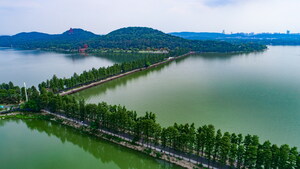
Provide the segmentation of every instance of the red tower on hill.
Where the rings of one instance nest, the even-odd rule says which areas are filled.
[[[70,28],[68,32],[69,34],[73,34],[74,32],[73,28]]]

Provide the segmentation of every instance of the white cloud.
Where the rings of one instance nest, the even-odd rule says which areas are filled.
[[[279,31],[283,32],[287,29],[294,31],[300,30],[300,25],[297,24],[298,20],[297,15],[300,4],[299,0],[197,0],[101,0],[15,0],[0,0],[0,19],[2,23],[0,29],[0,34],[12,34],[23,31],[37,31],[53,33],[60,33],[71,27],[80,27],[101,34],[107,33],[117,28],[129,26],[147,26],[162,30],[166,32],[179,31],[216,31],[220,32],[224,29],[228,32],[254,32],[268,31],[272,32]]]

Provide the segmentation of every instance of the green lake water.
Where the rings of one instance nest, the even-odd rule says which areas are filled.
[[[89,136],[80,133],[71,128],[54,123],[40,120],[0,120],[0,168],[3,169],[179,169],[179,167],[170,164],[163,161],[148,157],[148,156],[114,144]]]
[[[270,46],[268,50],[264,52],[245,54],[201,54],[188,57],[154,69],[134,74],[75,94],[79,98],[85,98],[88,103],[96,103],[104,101],[110,104],[121,104],[132,110],[137,110],[138,114],[142,115],[147,111],[151,111],[157,114],[158,121],[164,126],[171,125],[175,122],[180,123],[195,123],[197,126],[207,124],[212,124],[223,131],[227,131],[246,134],[256,134],[263,140],[269,140],[273,143],[280,144],[286,143],[292,146],[300,147],[300,51],[300,47],[294,46]]]

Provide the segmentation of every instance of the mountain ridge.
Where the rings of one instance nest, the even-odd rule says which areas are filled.
[[[254,44],[236,44],[220,41],[213,41],[189,40],[177,36],[171,35],[155,29],[146,27],[125,27],[113,31],[105,35],[97,35],[91,32],[78,28],[72,28],[60,34],[51,34],[36,32],[30,32],[26,33],[24,32],[11,36],[0,36],[0,46],[5,47],[12,47],[10,46],[26,49],[47,49],[56,50],[75,51],[84,46],[89,46],[89,51],[99,49],[126,49],[124,50],[133,49],[141,50],[148,49],[160,49],[162,48],[170,50],[180,49],[184,49],[203,52],[228,52],[251,51],[256,51],[265,49],[265,46]]]

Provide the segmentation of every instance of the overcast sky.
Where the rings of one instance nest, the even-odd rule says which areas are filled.
[[[165,32],[190,31],[199,32],[222,32],[223,28],[227,33],[234,32],[286,32],[286,30],[291,30],[291,32],[300,32],[300,24],[299,20],[300,12],[300,0],[0,0],[0,35],[9,35],[21,32],[37,31],[51,33],[61,33],[71,27],[76,28],[82,28],[93,32],[97,34],[105,34],[111,31],[122,27],[135,26],[143,26],[150,27],[161,30]]]

